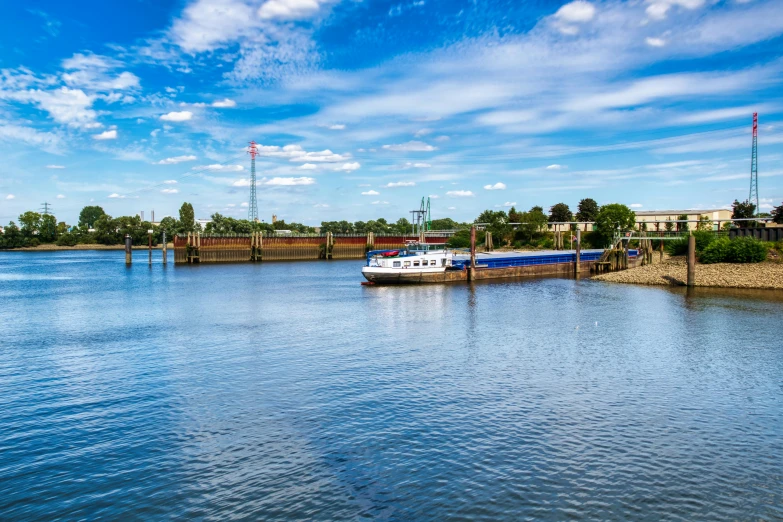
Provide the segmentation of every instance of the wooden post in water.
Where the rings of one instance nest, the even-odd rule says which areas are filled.
[[[468,276],[469,280],[472,281],[475,279],[476,251],[476,231],[475,226],[471,226],[470,241],[470,266]]]
[[[687,286],[691,287],[695,286],[695,276],[696,254],[696,245],[695,236],[691,234],[688,238],[687,266]]]
[[[581,229],[577,227],[576,236],[576,242],[575,265],[575,276],[578,277],[580,273],[580,268],[581,246]]]
[[[164,266],[167,265],[167,240],[166,233],[164,230],[162,233],[162,239],[163,243],[162,248],[162,262]]]
[[[149,255],[148,256],[149,262],[149,266],[152,266],[152,232],[150,229],[148,232],[148,251]]]
[[[125,259],[126,265],[132,265],[132,240],[131,236],[126,234],[125,239]]]

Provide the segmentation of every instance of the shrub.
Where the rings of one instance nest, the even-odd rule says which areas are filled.
[[[672,256],[683,255],[687,255],[688,241],[688,237],[684,237],[668,242],[665,246],[666,251]],[[693,234],[696,240],[696,249],[697,253],[703,252],[711,243],[715,241],[716,237],[714,233],[707,231],[694,231]]]
[[[680,238],[671,241],[665,242],[665,249],[671,256],[687,255],[688,241],[687,237],[685,238]]]
[[[757,263],[766,260],[769,249],[762,242],[750,237],[739,237],[732,240],[728,262],[737,263]]]
[[[733,240],[726,238],[720,238],[711,242],[701,254],[699,258],[700,262],[707,264],[724,262],[731,263],[757,263],[766,260],[768,253],[768,247],[761,242],[751,237],[740,237]]]
[[[40,240],[37,238],[33,238],[28,241],[26,246],[32,247],[36,247],[40,245]]]
[[[725,261],[728,257],[731,246],[731,241],[727,238],[723,237],[714,241],[706,247],[699,257],[699,262],[707,264],[726,262]]]
[[[56,244],[59,246],[66,246],[71,247],[75,246],[78,242],[78,238],[76,234],[68,233],[62,235],[57,239]]]

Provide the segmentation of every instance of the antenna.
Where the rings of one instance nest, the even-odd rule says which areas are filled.
[[[748,202],[755,204],[755,212],[757,216],[760,211],[758,188],[758,176],[757,153],[757,141],[758,119],[758,113],[753,112],[752,142],[751,174],[750,183],[750,189]]]
[[[258,213],[256,191],[256,182],[255,159],[256,155],[258,154],[257,145],[254,141],[250,141],[248,151],[251,157],[251,168],[250,191],[250,197],[248,213],[248,220],[252,222],[258,222]]]

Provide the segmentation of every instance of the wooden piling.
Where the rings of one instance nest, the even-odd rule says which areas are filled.
[[[164,230],[162,233],[162,242],[163,240],[162,249],[162,262],[164,266],[167,265],[167,240],[166,233]]]
[[[576,244],[575,263],[574,272],[576,277],[578,277],[580,273],[580,268],[581,246],[581,229],[577,227],[576,236]]]
[[[687,286],[691,287],[695,286],[695,276],[696,254],[696,238],[691,234],[688,238],[687,266]]]
[[[476,251],[476,231],[475,226],[471,226],[470,241],[470,266],[468,276],[469,281],[475,280]]]
[[[125,235],[125,259],[126,265],[132,265],[132,239],[130,235]]]
[[[152,266],[152,235],[150,232],[148,235],[148,254],[149,252],[148,258],[149,262],[149,266]]]

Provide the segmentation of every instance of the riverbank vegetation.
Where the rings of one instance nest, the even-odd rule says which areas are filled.
[[[414,228],[411,222],[403,217],[391,222],[383,218],[366,221],[323,221],[318,227],[280,220],[270,223],[249,221],[214,213],[203,229],[196,221],[193,206],[186,202],[180,208],[178,218],[166,217],[154,224],[137,216],[111,217],[99,205],[82,208],[77,225],[71,226],[51,215],[28,211],[19,216],[18,224],[11,222],[0,236],[0,249],[35,247],[42,244],[53,244],[62,247],[91,244],[122,245],[126,234],[132,236],[134,245],[147,245],[149,230],[153,230],[152,239],[154,245],[160,244],[164,232],[168,238],[191,232],[201,232],[205,234],[249,234],[253,232],[311,234],[330,232],[336,234],[411,234]],[[453,248],[467,248],[470,244],[470,226],[478,223],[477,244],[484,244],[486,233],[490,231],[496,248],[542,249],[554,248],[554,229],[566,234],[564,244],[572,243],[577,225],[565,225],[561,223],[574,221],[593,223],[582,231],[583,248],[602,248],[607,246],[619,232],[634,229],[636,216],[628,206],[615,203],[601,206],[590,197],[580,200],[575,212],[564,202],[550,206],[548,213],[539,205],[526,210],[484,210],[471,222],[458,222],[450,218],[433,219],[429,229],[457,231],[446,243]],[[697,248],[700,254],[714,238],[711,220],[696,224]],[[735,201],[733,206],[735,219],[754,215],[755,207],[752,203]],[[672,255],[680,255],[688,247],[684,240],[666,245]],[[688,231],[688,223],[664,223],[665,231]],[[746,254],[751,247],[744,247],[743,253],[726,254],[727,258],[758,258],[760,254]],[[783,222],[783,205],[773,209],[771,216],[777,222]],[[720,247],[716,245],[708,256],[718,256]],[[720,252],[733,251],[740,247],[721,248]],[[750,226],[753,222],[741,222],[739,226]]]

